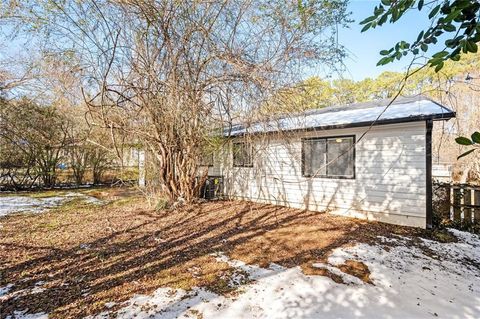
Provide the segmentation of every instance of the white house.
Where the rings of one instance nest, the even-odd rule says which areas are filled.
[[[431,154],[432,122],[436,120],[447,120],[456,116],[453,111],[425,97],[400,98],[387,108],[388,100],[319,109],[262,123],[257,123],[247,126],[238,125],[224,132],[229,140],[226,147],[215,157],[214,164],[209,169],[209,175],[223,177],[223,192],[227,197],[333,213],[410,226],[429,227],[432,221],[432,163]]]
[[[441,182],[452,182],[452,174],[453,164],[449,163],[437,163],[432,165],[432,177],[434,181]]]

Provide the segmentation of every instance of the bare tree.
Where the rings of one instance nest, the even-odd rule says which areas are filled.
[[[272,1],[143,1],[132,0],[128,1],[64,1],[26,2],[11,8],[5,16],[5,21],[16,22],[21,26],[36,24],[37,30],[45,30],[42,42],[52,52],[70,50],[86,75],[83,80],[83,92],[90,111],[91,122],[109,130],[118,155],[123,141],[138,141],[153,154],[162,190],[172,202],[181,198],[189,202],[197,196],[208,171],[198,171],[202,150],[217,141],[218,129],[230,126],[241,118],[243,122],[280,89],[296,82],[301,76],[305,67],[324,65],[335,66],[344,57],[344,50],[335,40],[335,27],[347,21],[346,1],[335,0],[303,1],[279,3]],[[58,38],[63,40],[59,46]]]
[[[11,180],[15,187],[28,183],[32,184],[39,178],[44,186],[51,187],[55,185],[57,176],[57,167],[63,157],[63,152],[68,144],[67,133],[68,121],[52,107],[37,105],[26,100],[22,100],[3,104],[0,110],[0,140],[2,151],[10,155],[14,162],[8,163],[4,163],[4,168],[7,169],[17,168],[16,176],[11,175]]]

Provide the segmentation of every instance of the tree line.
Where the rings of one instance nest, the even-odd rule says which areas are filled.
[[[343,78],[333,79],[314,77],[310,77],[291,86],[280,90],[271,103],[265,105],[262,111],[266,113],[281,113],[296,112],[329,106],[342,105],[376,100],[393,98],[400,89],[405,78],[405,72],[385,71],[375,78],[368,78],[358,81]],[[476,78],[480,65],[480,54],[471,54],[466,56],[458,62],[447,61],[440,72],[436,72],[432,69],[413,69],[400,93],[405,96],[425,95],[438,100],[444,100],[446,94],[460,98],[465,92],[459,93],[454,90],[455,86],[467,84],[474,95],[477,90]]]
[[[102,176],[112,163],[112,157],[109,152],[88,141],[100,137],[99,133],[87,128],[80,128],[71,115],[60,112],[58,108],[47,105],[40,105],[34,102],[24,99],[9,101],[2,97],[0,105],[0,186],[3,188],[16,190],[35,187],[53,187],[63,182],[73,182],[78,185],[85,184],[87,172],[91,175],[90,182],[97,184],[102,182]],[[59,179],[60,172],[67,171],[73,176],[73,181]]]

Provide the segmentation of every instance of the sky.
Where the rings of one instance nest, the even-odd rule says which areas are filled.
[[[404,71],[406,67],[411,61],[411,57],[407,56],[400,60],[394,62],[382,67],[377,67],[376,64],[381,57],[379,52],[384,49],[389,49],[395,45],[398,41],[404,40],[411,43],[416,39],[420,31],[428,27],[429,24],[427,16],[430,8],[425,8],[420,12],[417,10],[411,10],[404,16],[394,24],[387,23],[380,27],[361,33],[362,26],[358,23],[372,14],[374,7],[381,1],[359,0],[355,0],[350,3],[349,8],[352,13],[351,19],[356,20],[350,24],[350,28],[339,30],[339,42],[343,45],[347,47],[350,56],[345,60],[347,70],[341,77],[354,80],[361,80],[368,77],[375,77],[385,71]],[[332,75],[333,78],[338,78],[340,75]]]
[[[417,38],[419,32],[429,26],[429,21],[427,17],[429,10],[426,4],[423,10],[419,11],[415,9],[409,11],[399,20],[394,24],[388,23],[374,29],[361,33],[362,26],[358,23],[371,15],[375,6],[379,4],[381,0],[350,0],[349,9],[352,13],[350,18],[355,21],[351,22],[348,28],[340,29],[338,37],[340,43],[346,47],[348,52],[348,56],[345,60],[346,71],[341,74],[327,74],[330,79],[343,78],[358,81],[368,77],[373,78],[385,71],[396,71],[400,72],[405,70],[407,65],[411,62],[411,56],[407,56],[398,61],[393,62],[381,67],[377,67],[376,64],[381,57],[379,52],[384,49],[388,49],[395,45],[398,41],[404,40],[411,43]],[[19,50],[20,44],[13,42],[9,42],[7,47],[0,51],[0,58],[3,54],[15,52]],[[315,70],[306,71],[305,77],[313,76],[328,77],[323,71]],[[433,53],[430,48],[429,53]],[[437,47],[441,46],[440,42]]]

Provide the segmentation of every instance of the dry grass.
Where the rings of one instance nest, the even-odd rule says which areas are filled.
[[[373,284],[370,278],[370,271],[368,267],[363,263],[359,261],[351,260],[346,260],[344,264],[339,266],[339,269],[345,273],[351,274],[352,275],[358,278],[367,283],[372,284]]]
[[[17,294],[15,298],[0,299],[0,318],[18,310],[49,313],[52,318],[75,318],[97,313],[105,309],[105,303],[112,301],[119,303],[139,293],[150,293],[158,287],[167,287],[189,289],[195,286],[204,287],[217,293],[230,294],[236,289],[228,284],[234,270],[228,264],[217,261],[211,254],[224,252],[232,258],[263,266],[274,262],[288,267],[301,265],[307,274],[311,263],[325,261],[332,249],[358,241],[367,242],[375,240],[377,235],[404,234],[422,234],[419,230],[332,216],[327,214],[247,202],[225,201],[203,203],[172,211],[157,212],[146,207],[142,198],[132,191],[108,190],[87,190],[92,195],[114,201],[107,205],[99,207],[75,203],[43,214],[10,216],[1,219],[0,246],[0,287],[10,283],[14,284],[13,292],[32,287],[40,281],[46,290],[39,294]],[[357,264],[345,264],[345,270],[368,282],[368,270]]]

